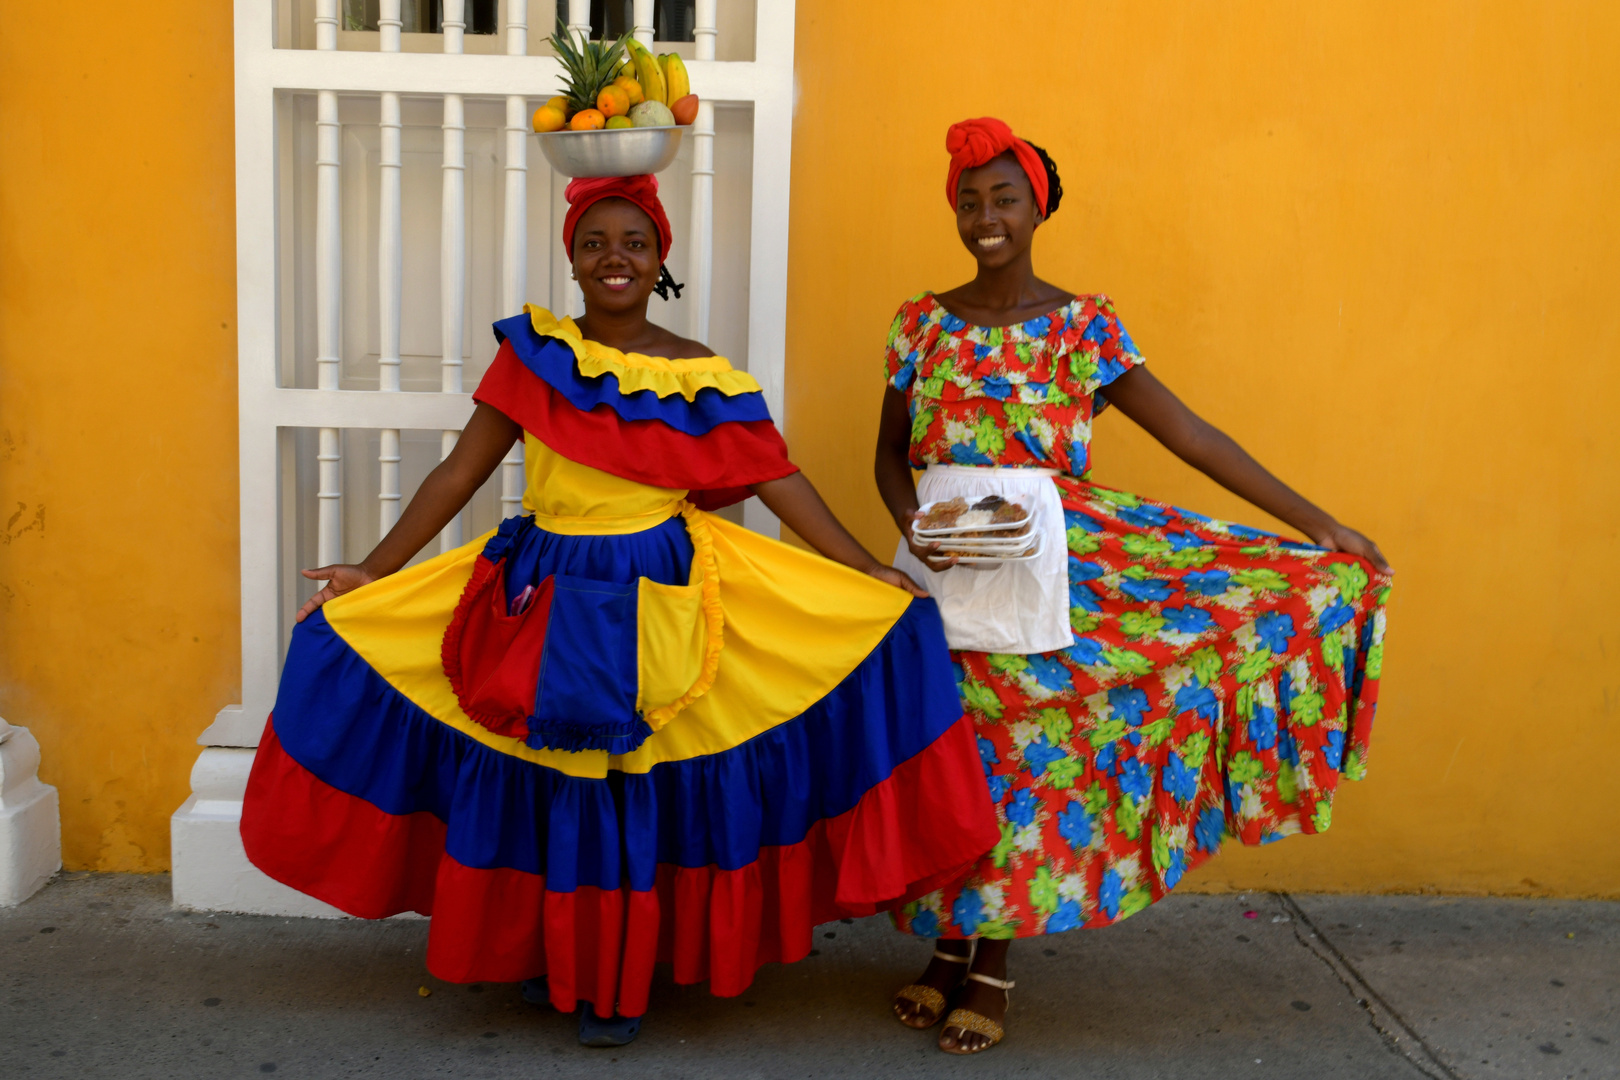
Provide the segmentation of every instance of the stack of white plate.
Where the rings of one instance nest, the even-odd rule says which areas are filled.
[[[1039,557],[1041,547],[1040,536],[1031,517],[1019,521],[961,527],[924,528],[913,526],[913,535],[919,544],[939,543],[941,555],[956,555],[959,564],[977,564],[1028,561]],[[931,503],[919,508],[924,516],[938,503]]]

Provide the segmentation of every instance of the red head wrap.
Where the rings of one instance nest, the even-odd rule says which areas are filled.
[[[1039,156],[1029,144],[1016,137],[1005,123],[998,119],[986,117],[959,122],[948,128],[945,147],[951,156],[947,182],[947,201],[954,211],[957,204],[957,188],[962,171],[982,166],[1005,151],[1011,151],[1029,179],[1038,211],[1044,217],[1047,211],[1048,177],[1044,164]]]
[[[569,206],[563,225],[563,238],[569,258],[573,260],[572,243],[578,221],[589,207],[606,198],[622,198],[642,209],[652,219],[658,234],[660,260],[668,258],[673,236],[667,215],[658,197],[658,182],[653,175],[643,174],[630,176],[585,178],[572,179],[564,192]]]

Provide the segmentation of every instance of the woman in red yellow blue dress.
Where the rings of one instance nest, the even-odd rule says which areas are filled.
[[[753,378],[645,318],[672,237],[651,176],[574,181],[564,235],[586,303],[579,323],[533,308],[495,325],[500,351],[476,393],[477,409],[452,454],[429,476],[393,530],[363,562],[305,572],[327,583],[299,614],[276,704],[255,761],[241,826],[248,857],[272,877],[359,917],[430,914],[428,967],[455,982],[544,980],[551,1004],[581,1011],[581,1041],[616,1046],[634,1038],[657,960],[671,963],[677,983],[707,981],[718,996],[742,993],[761,964],[804,957],[816,923],[890,907],[952,878],[996,841],[996,826],[969,725],[959,704],[938,610],[905,575],[881,564],[844,531],[789,459]],[[399,569],[448,522],[520,437],[525,447],[525,511],[482,539],[407,569]],[[708,512],[753,492],[826,559],[759,536]]]

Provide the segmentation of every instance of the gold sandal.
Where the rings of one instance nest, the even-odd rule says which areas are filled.
[[[988,1043],[975,1049],[949,1049],[941,1047],[945,1052],[960,1055],[969,1055],[984,1051],[998,1044],[1004,1038],[1004,1029],[1002,1025],[978,1013],[962,1008],[956,1008],[946,1017],[945,1030],[955,1027],[964,1032],[976,1033],[990,1039]],[[997,979],[971,971],[966,978],[1003,990],[1010,1008],[1010,990],[1016,985],[1014,981]]]
[[[902,1024],[915,1030],[925,1030],[935,1025],[945,1013],[947,1002],[945,995],[936,988],[920,984],[908,984],[896,992],[895,1001],[906,1000],[932,1012],[932,1018],[925,1024],[909,1023],[896,1012],[896,1017]],[[956,963],[971,965],[976,949],[976,941],[970,944],[970,952],[965,955],[947,953],[936,947],[933,953],[934,958]]]

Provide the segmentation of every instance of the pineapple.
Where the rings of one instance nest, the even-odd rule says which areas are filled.
[[[625,58],[624,42],[627,34],[610,44],[603,41],[592,42],[583,33],[576,41],[559,14],[556,30],[549,40],[564,70],[565,80],[563,95],[567,98],[570,115],[581,110],[595,108],[599,94],[618,77]]]

